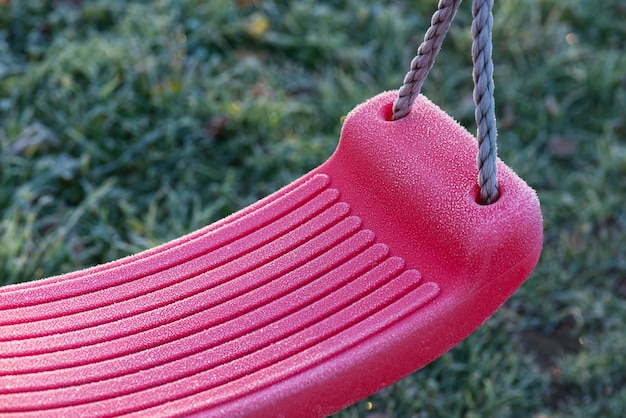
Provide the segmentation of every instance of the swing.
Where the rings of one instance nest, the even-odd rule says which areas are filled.
[[[523,283],[538,261],[542,245],[542,220],[536,193],[496,156],[491,53],[491,1],[475,1],[473,23],[478,140],[418,91],[461,1],[443,0],[400,92],[385,92],[356,107],[345,120],[337,150],[326,163],[268,197],[212,225],[142,253],[77,272],[0,289],[0,416],[109,416],[321,416],[331,414],[395,382],[437,358],[475,330]]]

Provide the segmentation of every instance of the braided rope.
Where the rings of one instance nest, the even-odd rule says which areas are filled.
[[[474,87],[473,98],[475,105],[475,116],[477,127],[477,138],[479,145],[477,160],[479,170],[478,181],[480,188],[480,201],[484,204],[489,204],[496,201],[498,197],[497,168],[496,161],[497,154],[495,108],[492,51],[492,36],[493,18],[492,14],[493,0],[474,0],[472,6],[473,21],[472,26],[472,35],[473,39],[472,50]]]
[[[422,43],[417,50],[417,54],[411,62],[411,69],[405,76],[403,86],[400,88],[398,97],[394,103],[392,120],[400,119],[408,114],[415,100],[419,95],[424,81],[434,63],[436,55],[438,54],[446,34],[462,0],[440,0],[438,4],[438,10],[432,15],[431,24],[425,35]]]
[[[492,54],[493,0],[472,0],[472,35],[473,39],[472,50],[474,89],[473,94],[479,149],[477,157],[478,173],[478,183],[480,187],[480,202],[485,205],[495,202],[498,198],[497,166],[496,161],[497,155],[495,109]],[[446,34],[462,0],[440,0],[436,11],[431,20],[431,25],[424,36],[424,40],[418,49],[416,57],[411,61],[411,70],[406,74],[403,85],[399,91],[398,98],[394,101],[392,120],[398,120],[409,113],[415,101],[440,49]]]

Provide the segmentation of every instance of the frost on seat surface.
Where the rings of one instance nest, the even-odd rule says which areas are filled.
[[[157,248],[101,266],[48,279],[0,288],[0,412],[1,416],[132,415],[158,416],[184,414],[274,416],[321,416],[337,411],[413,372],[451,348],[483,322],[521,284],[537,262],[541,246],[541,216],[535,193],[501,162],[501,197],[495,205],[481,206],[475,202],[475,141],[462,127],[421,96],[412,114],[397,122],[386,121],[393,93],[384,93],[357,108],[346,119],[339,148],[328,162],[275,194],[215,224]]]

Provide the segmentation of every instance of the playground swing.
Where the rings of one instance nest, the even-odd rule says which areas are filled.
[[[0,416],[66,416],[322,416],[331,414],[414,372],[452,348],[483,323],[521,285],[537,263],[542,248],[542,218],[536,193],[496,156],[491,53],[492,0],[474,0],[472,33],[478,140],[418,92],[461,1],[442,0],[400,92],[385,92],[356,107],[346,118],[337,150],[324,164],[274,194],[214,224],[150,250],[86,270],[0,289]]]

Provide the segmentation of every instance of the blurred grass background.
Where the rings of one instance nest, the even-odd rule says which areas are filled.
[[[384,90],[398,88],[436,7],[436,1],[384,1],[156,0],[152,1],[0,0],[0,284],[9,284],[67,272],[143,250],[204,226],[263,197],[323,162],[336,147],[342,117],[358,103]],[[433,364],[341,413],[338,417],[622,417],[626,407],[626,75],[626,4],[621,0],[510,0],[495,3],[495,75],[500,157],[538,191],[545,220],[545,246],[538,268],[520,291],[478,331]],[[463,3],[423,92],[472,131],[470,1]]]

